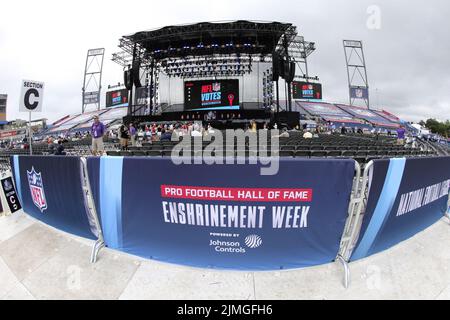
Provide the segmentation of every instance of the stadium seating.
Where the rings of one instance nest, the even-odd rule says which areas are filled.
[[[321,135],[317,138],[309,139],[304,139],[300,132],[291,132],[291,137],[287,138],[280,138],[279,143],[279,149],[271,151],[270,140],[267,145],[268,155],[277,155],[281,157],[300,158],[352,158],[361,163],[365,163],[373,159],[395,157],[426,156],[438,155],[434,150],[422,150],[418,148],[407,148],[400,145],[396,145],[396,139],[387,137],[376,137],[356,135]],[[165,157],[170,157],[172,148],[177,143],[169,141],[164,142],[144,143],[139,147],[130,147],[128,151],[116,152],[118,151],[110,151],[107,155]],[[245,155],[247,157],[251,157],[263,155],[259,150],[260,146],[250,146],[248,142],[244,145],[233,145],[225,140],[222,148],[211,154],[222,153],[224,156],[228,148],[232,148],[235,156]],[[192,150],[191,156],[201,156],[202,152]],[[203,142],[203,149],[207,148],[208,144]]]
[[[395,137],[352,134],[343,135],[337,134],[324,134],[312,139],[304,139],[301,131],[291,131],[289,138],[279,138],[279,149],[272,150],[271,141],[269,136],[266,144],[251,146],[248,141],[242,145],[237,145],[231,141],[224,141],[222,146],[211,155],[221,154],[225,155],[228,149],[234,150],[232,155],[250,157],[272,155],[277,155],[281,157],[298,158],[352,158],[361,163],[365,163],[373,159],[395,157],[409,157],[445,155],[450,153],[450,149],[443,145],[419,140],[418,148],[397,145]],[[105,139],[105,150],[109,156],[163,157],[171,157],[173,147],[179,142],[167,141],[146,142],[139,146],[131,146],[125,151],[120,151],[120,146],[117,139]],[[64,143],[66,155],[91,156],[91,139],[86,139]],[[21,149],[1,149],[0,157],[7,158],[11,155],[22,154],[28,154],[29,150]],[[33,153],[39,155],[49,155],[48,145],[44,143],[33,144]],[[202,156],[202,151],[191,151],[191,156]],[[209,142],[202,141],[202,149],[208,148]]]

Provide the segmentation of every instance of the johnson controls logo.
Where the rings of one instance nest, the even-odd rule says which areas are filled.
[[[238,238],[241,236],[239,234],[217,233],[210,233],[210,236],[221,239],[211,239],[209,244],[213,249],[215,251],[219,253],[246,253],[250,249],[255,249],[259,248],[262,244],[262,238],[257,235],[249,235],[241,241]]]
[[[245,242],[246,246],[252,249],[254,249],[260,247],[262,244],[262,240],[260,236],[256,235],[250,235],[245,238]]]

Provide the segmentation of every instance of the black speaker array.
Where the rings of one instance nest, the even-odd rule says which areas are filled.
[[[277,81],[280,77],[284,79],[288,82],[292,82],[294,80],[295,74],[295,62],[290,62],[282,57],[277,53],[273,53],[273,63],[272,67],[273,69],[273,76],[272,80]]]
[[[272,56],[272,81],[278,81],[278,80],[280,76],[280,57],[278,53],[274,52]]]
[[[131,90],[132,88],[133,83],[132,78],[132,74],[131,69],[124,71],[124,82],[126,89]]]
[[[293,81],[295,77],[296,66],[295,62],[290,62],[289,64],[288,62],[289,68],[289,70],[285,76],[285,80],[289,83]]]
[[[140,81],[140,62],[139,60],[135,60],[133,63],[131,71],[132,73],[132,79],[134,84],[136,88],[142,87],[142,85]]]
[[[142,87],[142,85],[140,81],[140,61],[136,60],[135,62],[134,60],[132,67],[124,72],[124,81],[125,87],[129,90],[131,90],[133,85],[134,84],[136,88]]]

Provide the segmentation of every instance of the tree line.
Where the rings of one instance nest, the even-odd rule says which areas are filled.
[[[423,120],[419,122],[420,125],[425,127],[429,129],[432,133],[441,135],[448,138],[450,135],[450,121],[448,120],[444,122],[441,122],[435,119],[429,119],[425,121],[423,121]]]

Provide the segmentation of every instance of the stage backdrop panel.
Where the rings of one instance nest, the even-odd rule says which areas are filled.
[[[97,239],[95,225],[89,218],[85,203],[82,187],[80,159],[76,157],[22,156],[13,156],[11,160],[12,166],[12,170],[18,192],[24,211],[31,216],[51,226],[66,232],[82,237],[92,239]]]
[[[387,249],[411,237],[430,226],[443,217],[447,209],[450,177],[450,157],[437,157],[433,158],[425,158],[407,159],[403,158],[393,159],[375,160],[371,179],[367,206],[359,239],[351,260],[357,260]]]
[[[260,165],[174,165],[169,158],[141,158],[103,157],[88,159],[94,193],[99,210],[106,244],[112,248],[143,257],[173,263],[201,267],[248,270],[269,270],[305,267],[327,263],[335,260],[347,215],[355,167],[354,160],[310,160],[280,159],[280,170],[276,176],[260,176]]]

